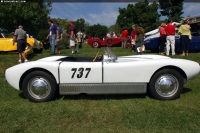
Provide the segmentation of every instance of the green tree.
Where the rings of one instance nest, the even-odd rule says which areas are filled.
[[[144,28],[146,32],[154,29],[158,27],[157,26],[159,22],[159,17],[160,17],[158,13],[158,5],[156,2],[150,3],[149,4],[148,0],[143,1],[145,2],[139,2],[133,5],[134,4],[128,4],[127,8],[119,8],[119,15],[116,22],[121,28],[121,30],[125,28],[126,29],[131,30],[131,25],[134,24],[137,26],[140,26]]]
[[[162,16],[167,16],[165,17],[170,18],[174,21],[180,22],[179,21],[181,20],[181,16],[183,13],[183,1],[185,0],[159,0],[159,6],[161,11],[160,12]]]
[[[87,27],[87,28],[86,32],[87,36],[96,37],[102,38],[101,39],[105,37],[108,31],[108,30],[107,26],[104,26],[99,24],[95,24],[95,25]]]
[[[85,20],[82,18],[78,19],[75,21],[75,25],[78,33],[79,30],[83,32],[85,31],[85,26],[84,28],[85,24]]]
[[[35,36],[33,37],[42,38],[46,38],[44,37],[48,34],[45,32],[48,32],[48,25],[47,21],[49,12],[50,14],[51,8],[51,3],[45,3],[44,0],[40,0],[42,1],[32,2],[18,2],[16,3],[10,2],[1,3],[0,6],[0,18],[1,28],[7,29],[10,32],[15,31],[19,24],[23,25],[28,34]],[[42,35],[38,33],[43,33],[43,35]]]

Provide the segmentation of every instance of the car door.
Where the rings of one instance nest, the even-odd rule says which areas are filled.
[[[61,84],[66,83],[102,83],[102,62],[62,62],[60,65],[59,73],[60,77],[60,82]]]

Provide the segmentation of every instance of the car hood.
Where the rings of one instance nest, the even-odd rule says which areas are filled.
[[[51,57],[47,57],[37,60],[38,61],[56,61],[62,58],[68,57],[66,56],[49,56]]]
[[[172,59],[170,57],[158,55],[134,55],[130,56],[119,56],[117,59],[117,61],[126,61],[130,60],[133,61],[131,60],[138,61],[142,60],[140,61],[145,60],[153,60],[168,59]]]

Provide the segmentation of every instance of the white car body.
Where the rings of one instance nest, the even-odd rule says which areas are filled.
[[[94,62],[90,59],[85,61],[78,61],[78,59],[82,57],[53,56],[26,63],[19,64],[10,68],[6,69],[5,75],[7,82],[14,88],[18,90],[23,90],[23,81],[28,74],[37,71],[42,71],[50,74],[54,78],[59,90],[60,94],[78,94],[82,93],[93,94],[116,94],[139,93],[146,93],[148,88],[148,84],[151,82],[152,78],[155,74],[163,69],[175,70],[179,72],[185,82],[190,79],[196,76],[200,72],[200,68],[199,64],[193,61],[181,59],[173,59],[169,57],[157,55],[144,55],[122,56],[117,58],[107,47],[107,54],[103,55],[100,60]],[[28,95],[28,99],[35,102],[41,102],[50,100],[52,98],[43,100],[40,96],[33,96],[32,100]],[[36,88],[35,85],[30,85],[33,91],[37,90],[45,86],[39,84]],[[39,78],[32,83],[39,83],[44,81],[39,79]],[[168,100],[164,95],[164,100]],[[171,82],[171,79],[165,78],[168,80]],[[165,81],[161,79],[162,83]],[[163,84],[160,86],[164,86],[164,82]],[[30,88],[29,92],[32,90]]]

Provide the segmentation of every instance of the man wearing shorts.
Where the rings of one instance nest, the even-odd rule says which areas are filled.
[[[18,62],[21,63],[22,63],[22,59],[23,57],[25,63],[26,62],[28,61],[24,53],[26,45],[26,39],[27,39],[26,35],[26,31],[23,30],[23,26],[21,25],[19,25],[18,29],[15,30],[14,36],[14,40],[17,40],[17,49],[19,53],[19,58]]]

